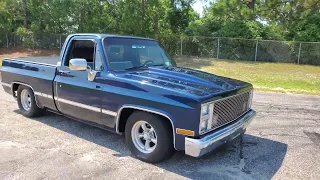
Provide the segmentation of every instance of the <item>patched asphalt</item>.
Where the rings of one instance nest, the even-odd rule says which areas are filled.
[[[18,107],[14,99],[0,88],[0,179],[103,179],[214,179],[320,179],[320,96],[296,95],[272,93],[255,92],[254,97],[253,107],[257,112],[257,116],[250,125],[242,139],[237,139],[234,144],[200,158],[193,158],[185,155],[181,152],[176,152],[170,160],[156,164],[148,164],[134,158],[126,147],[124,137],[60,116],[50,113],[43,117],[37,118],[27,118],[19,114]]]

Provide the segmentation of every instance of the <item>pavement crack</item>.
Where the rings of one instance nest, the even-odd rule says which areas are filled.
[[[60,150],[57,151],[67,155],[72,156],[76,156],[84,154],[85,153],[72,153]]]
[[[244,155],[243,151],[244,151],[243,147],[244,148],[243,136],[241,136],[240,141],[239,149],[240,147],[239,156],[240,158],[239,167],[241,170],[243,172],[247,174],[251,174],[250,170],[247,169],[246,166]]]
[[[285,136],[289,137],[287,136],[292,137],[296,137],[308,139],[308,137],[296,135],[291,134],[279,133],[270,133],[266,134],[261,132],[259,132],[259,135],[264,136],[274,136],[287,137]]]
[[[315,132],[311,132],[305,131],[304,132],[308,137],[316,146],[320,147],[320,134]]]

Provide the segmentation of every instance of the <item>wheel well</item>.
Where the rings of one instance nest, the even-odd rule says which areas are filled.
[[[119,119],[118,128],[119,132],[122,132],[123,133],[125,129],[125,125],[127,120],[131,114],[135,111],[135,109],[129,108],[125,108],[121,110],[121,113]]]
[[[33,93],[35,93],[32,87],[29,85],[21,83],[21,85],[18,81],[18,83],[12,83],[12,93],[15,98],[17,97],[17,92],[20,85],[26,86],[30,88]],[[38,102],[36,96],[33,97],[35,97],[36,104],[39,108],[43,108],[45,107],[41,105],[41,102]]]
[[[169,128],[170,128],[171,132],[173,132],[173,128],[171,123],[169,119],[166,117],[162,115],[146,111],[136,109],[132,108],[125,108],[121,110],[119,120],[118,128],[119,132],[123,133],[125,130],[125,128],[126,122],[129,117],[133,112],[138,111],[149,113],[155,115],[164,120],[165,124],[166,122]],[[172,134],[173,136],[175,135],[173,134]]]
[[[12,88],[12,92],[14,97],[16,97],[17,96],[15,92],[17,91],[19,86],[21,85],[17,83],[13,83]]]

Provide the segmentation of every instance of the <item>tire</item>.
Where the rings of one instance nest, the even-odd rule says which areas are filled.
[[[32,89],[26,86],[22,85],[21,84],[18,88],[17,95],[17,101],[21,114],[27,117],[37,117],[43,115],[45,111],[45,109],[42,109],[38,107],[36,103],[34,94]],[[26,99],[22,97],[26,95],[29,97],[28,105],[26,105],[30,108],[27,108],[25,104],[24,105],[25,100]]]
[[[156,115],[149,113],[137,111],[131,114],[128,119],[125,128],[125,135],[126,143],[129,149],[134,156],[139,159],[146,162],[153,163],[159,162],[171,157],[174,149],[173,146],[173,137],[172,130],[169,124],[163,119]],[[147,123],[146,127],[149,128],[149,133],[155,135],[156,137],[156,146],[152,140],[154,140],[154,136],[149,140],[150,149],[154,149],[149,152],[141,152],[148,150],[143,150],[138,146],[139,142],[147,142],[144,136],[137,140],[135,137],[140,137],[134,135],[137,131],[137,127],[143,122]],[[138,133],[143,134],[143,125],[139,128]],[[153,127],[154,131],[150,132]]]

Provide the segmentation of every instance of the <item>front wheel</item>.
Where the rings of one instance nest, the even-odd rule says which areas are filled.
[[[170,157],[173,151],[173,139],[172,132],[171,128],[165,120],[155,115],[149,113],[141,112],[134,112],[128,119],[125,129],[125,136],[127,145],[134,156],[143,161],[153,163],[158,162],[164,160],[169,157]]]
[[[45,111],[45,109],[42,109],[37,106],[34,93],[33,93],[32,89],[26,86],[22,85],[21,84],[18,88],[17,95],[17,100],[20,111],[24,116],[30,117],[34,117],[42,115]]]

